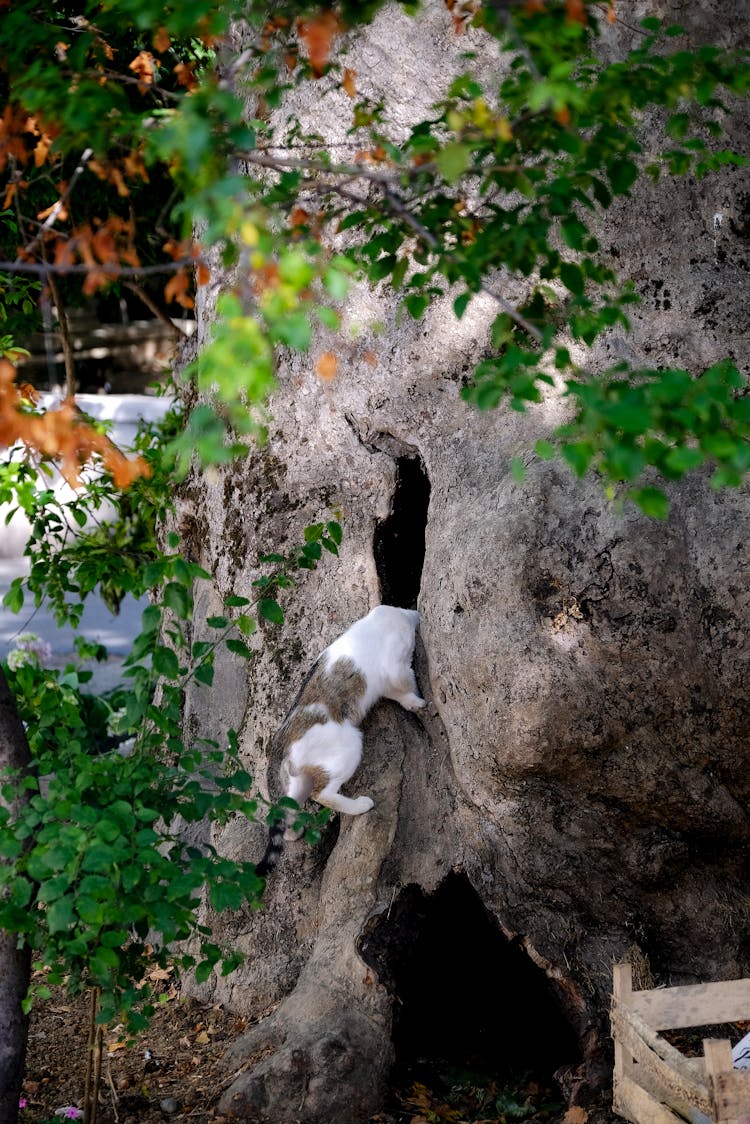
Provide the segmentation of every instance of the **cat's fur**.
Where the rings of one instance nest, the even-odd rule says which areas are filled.
[[[413,712],[426,705],[418,692],[412,661],[419,615],[416,611],[380,605],[350,627],[320,655],[277,736],[284,753],[280,774],[284,794],[302,806],[310,796],[318,803],[339,812],[358,816],[374,807],[371,797],[348,798],[339,792],[340,786],[350,779],[362,760],[362,735],[359,726],[370,708],[381,698],[392,699]],[[283,839],[296,837],[290,828],[295,818],[294,810],[289,810],[284,820],[271,825],[267,850],[255,870],[263,877],[275,866],[283,849]]]

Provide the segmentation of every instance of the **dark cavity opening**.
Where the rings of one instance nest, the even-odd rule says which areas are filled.
[[[416,608],[425,554],[425,532],[430,496],[430,483],[420,456],[399,456],[396,460],[396,483],[390,515],[376,527],[373,546],[382,603],[405,608]]]
[[[581,1062],[581,1048],[576,1034],[566,1019],[545,973],[533,962],[518,942],[506,938],[464,875],[451,872],[434,894],[426,896],[418,885],[405,886],[387,914],[379,916],[360,942],[360,953],[395,998],[393,1040],[396,1057],[392,1086],[403,1090],[417,1081],[447,1091],[462,1080],[482,1081],[489,1087],[518,1089],[517,1097],[527,1095],[522,1090],[537,1086],[561,1101],[562,1097],[552,1076],[556,1069]]]

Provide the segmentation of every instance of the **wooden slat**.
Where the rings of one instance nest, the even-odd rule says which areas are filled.
[[[687,1106],[691,1105],[705,1112],[710,1112],[710,1100],[708,1090],[702,1079],[702,1068],[697,1059],[687,1058],[663,1039],[633,1012],[614,1003],[613,1008],[613,1023],[616,1039],[621,1041],[623,1047],[638,1064],[631,1071],[629,1076],[638,1081],[667,1104],[681,1112]]]
[[[734,1070],[730,1043],[726,1040],[704,1040],[704,1049],[714,1117],[720,1123],[750,1120],[750,1072],[743,1070]]]
[[[731,1116],[728,1112],[724,1111],[718,1086],[722,1078],[731,1074],[733,1063],[731,1045],[728,1040],[722,1040],[706,1039],[703,1044],[709,1090],[711,1099],[712,1120],[713,1124],[736,1124],[736,1116]]]
[[[624,1077],[615,1084],[613,1103],[614,1111],[634,1124],[681,1124],[685,1124],[684,1118],[679,1117],[666,1106],[658,1101],[633,1080],[628,1077]]]
[[[614,1003],[625,1007],[629,1005],[632,994],[632,966],[628,963],[614,964],[613,973],[613,997]],[[614,1030],[613,1023],[614,1052],[615,1056],[614,1073],[615,1081],[632,1073],[632,1056],[622,1044]]]
[[[735,980],[633,992],[628,1005],[655,1030],[672,1029],[739,1021],[750,1019],[750,979]]]

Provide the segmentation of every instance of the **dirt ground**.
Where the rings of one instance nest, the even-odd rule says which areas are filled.
[[[244,1020],[220,1008],[206,1007],[189,999],[181,999],[176,988],[167,985],[149,1029],[132,1042],[120,1027],[105,1028],[98,1124],[164,1124],[165,1120],[203,1124],[218,1124],[223,1119],[213,1107],[229,1080],[218,1064],[229,1042],[244,1030]],[[23,1096],[28,1104],[19,1116],[23,1124],[34,1124],[62,1118],[56,1114],[61,1108],[83,1105],[88,1029],[88,1000],[84,997],[72,999],[61,989],[56,990],[51,1000],[37,1005],[32,1013]]]
[[[130,1042],[122,1027],[105,1028],[98,1124],[223,1124],[228,1121],[215,1106],[234,1075],[225,1073],[220,1060],[230,1042],[246,1028],[246,1021],[222,1008],[182,998],[168,978],[162,984],[161,1000],[149,1029]],[[512,1087],[456,1079],[449,1088],[427,1072],[410,1076],[391,1089],[389,1109],[375,1116],[370,1124],[470,1124],[510,1124],[521,1119],[529,1124],[596,1124],[613,1119],[610,1114],[576,1109],[566,1112],[555,1084],[526,1078]],[[59,1124],[64,1109],[83,1106],[88,1026],[88,999],[69,997],[63,989],[56,989],[51,1000],[38,1004],[32,1014],[23,1097],[27,1103],[20,1114],[21,1124]]]

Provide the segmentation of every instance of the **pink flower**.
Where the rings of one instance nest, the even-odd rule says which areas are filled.
[[[56,1110],[55,1115],[65,1119],[76,1120],[82,1119],[83,1115],[83,1111],[79,1108],[75,1106],[66,1106]]]
[[[28,1103],[26,1098],[22,1096],[21,1096],[19,1100],[19,1109],[24,1109],[26,1108]]]

